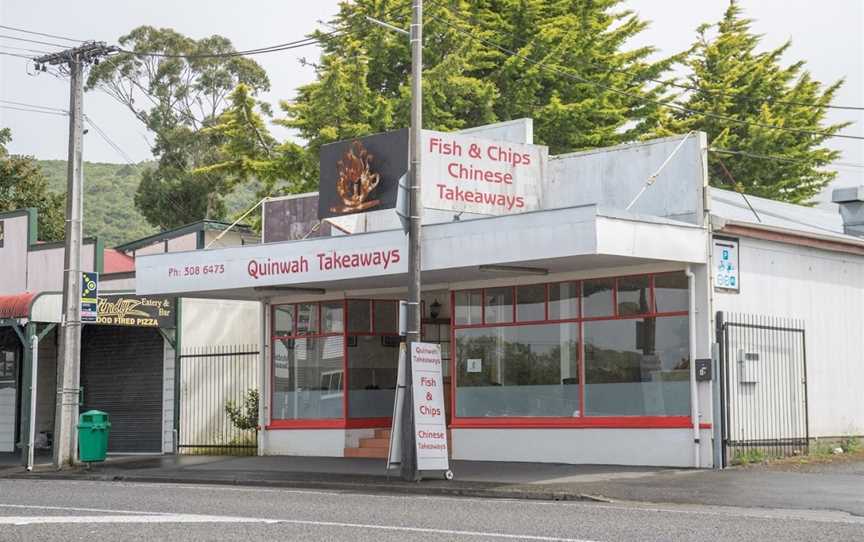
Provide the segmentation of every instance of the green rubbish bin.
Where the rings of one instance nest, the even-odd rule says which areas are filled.
[[[104,412],[96,410],[90,410],[79,415],[78,436],[79,459],[83,462],[105,461],[106,456],[110,429],[111,425],[108,414]]]

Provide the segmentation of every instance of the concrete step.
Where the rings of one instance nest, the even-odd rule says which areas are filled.
[[[361,438],[359,442],[359,448],[389,448],[389,438]]]
[[[374,438],[377,439],[387,439],[389,440],[391,434],[391,430],[389,429],[375,429],[374,434]]]
[[[386,459],[387,457],[388,448],[384,447],[385,448],[344,448],[344,456],[350,458],[377,458]]]

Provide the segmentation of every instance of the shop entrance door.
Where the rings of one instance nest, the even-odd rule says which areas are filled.
[[[18,373],[17,369],[18,361],[17,351],[6,347],[0,347],[0,452],[15,452],[16,428]]]

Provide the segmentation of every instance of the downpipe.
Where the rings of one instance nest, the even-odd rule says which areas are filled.
[[[693,468],[701,468],[700,449],[699,411],[695,361],[696,357],[696,316],[695,275],[692,271],[690,265],[688,265],[685,272],[688,279],[689,299],[689,311],[688,326],[689,326],[690,386],[691,422],[693,435]]]

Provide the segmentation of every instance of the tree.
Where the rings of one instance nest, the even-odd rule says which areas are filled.
[[[553,153],[621,143],[651,134],[662,118],[653,100],[663,96],[664,88],[649,85],[649,79],[661,76],[673,59],[650,63],[651,47],[626,50],[625,42],[647,26],[631,11],[619,9],[621,0],[486,0],[474,2],[454,0],[429,4],[424,18],[424,128],[447,131],[523,117],[535,117],[535,142],[549,145]],[[281,178],[296,180],[287,187],[296,190],[318,186],[318,150],[325,143],[408,126],[410,105],[410,43],[404,36],[369,22],[366,15],[407,28],[411,9],[406,2],[394,0],[359,0],[341,4],[332,26],[349,30],[314,34],[322,43],[323,54],[315,69],[316,81],[300,88],[294,100],[280,103],[285,116],[275,122],[294,130],[305,143],[302,149],[289,144],[273,154]],[[250,156],[262,157],[260,144]],[[601,85],[578,82],[579,78],[595,81]],[[245,141],[255,143],[246,132]],[[501,49],[515,51],[514,57]]]
[[[666,127],[675,134],[699,129],[707,133],[712,147],[760,155],[778,155],[789,160],[770,160],[753,156],[709,153],[709,172],[711,184],[718,186],[729,185],[734,178],[736,190],[763,197],[797,203],[805,203],[820,192],[837,174],[823,169],[839,156],[839,152],[822,146],[829,136],[802,133],[794,130],[834,134],[849,123],[826,125],[824,105],[829,105],[842,80],[824,88],[805,71],[803,60],[782,67],[779,60],[791,45],[788,41],[774,50],[757,52],[761,37],[751,31],[751,20],[743,18],[740,6],[732,0],[721,21],[715,25],[704,24],[697,29],[698,37],[688,54],[685,64],[691,70],[687,85],[697,88],[680,103],[693,112],[675,111]],[[750,125],[727,120],[720,117],[729,117]],[[771,129],[779,126],[790,130]]]
[[[37,209],[39,231],[41,239],[47,241],[63,240],[65,233],[65,199],[63,195],[49,192],[47,179],[35,159],[29,156],[10,155],[5,145],[11,141],[11,132],[9,128],[0,129],[0,212],[32,207]]]
[[[198,168],[211,164],[215,159],[215,148],[221,144],[216,135],[204,130],[213,124],[227,104],[228,95],[239,84],[245,84],[251,94],[270,89],[266,72],[254,60],[231,55],[235,50],[228,39],[217,35],[195,41],[172,30],[141,26],[119,39],[123,51],[92,69],[87,82],[87,89],[101,88],[127,107],[156,136],[153,151],[157,164],[145,173],[135,196],[135,204],[151,224],[163,228],[171,228],[202,218],[222,218],[225,213],[224,197],[235,187],[220,172],[192,173]]]

